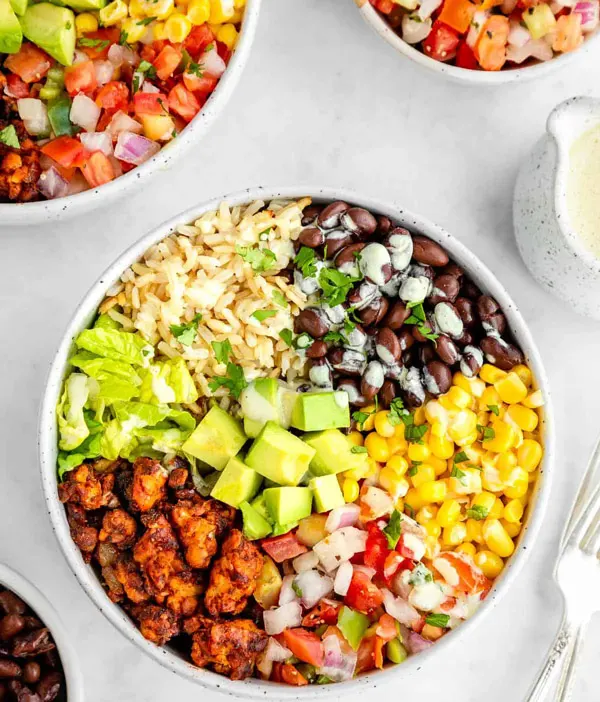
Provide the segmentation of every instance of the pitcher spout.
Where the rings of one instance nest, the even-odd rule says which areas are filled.
[[[547,121],[547,132],[554,139],[559,150],[567,149],[571,143],[578,135],[600,123],[600,100],[588,97],[579,96],[568,99],[557,106],[550,114]]]

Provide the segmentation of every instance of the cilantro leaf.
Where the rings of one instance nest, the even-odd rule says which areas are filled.
[[[273,229],[274,228],[270,227],[260,232],[258,236],[259,240],[260,241],[264,241],[268,240],[269,235]]]
[[[16,149],[20,149],[20,144],[14,125],[11,124],[6,127],[0,131],[0,142],[6,145]]]
[[[365,454],[368,452],[366,447],[356,445],[351,447],[351,453],[356,454]]]
[[[268,248],[261,249],[257,247],[245,246],[236,245],[235,250],[237,254],[241,256],[246,263],[250,264],[254,272],[261,273],[271,269],[276,259],[276,254]]]
[[[458,467],[455,463],[450,474],[450,478],[451,477],[457,478],[459,481],[463,482],[463,480],[466,476],[466,473],[460,469]]]
[[[403,402],[401,398],[396,398],[391,402],[388,414],[388,422],[393,426],[399,425],[402,420],[402,416],[408,414],[408,411],[404,407]]]
[[[355,411],[352,415],[352,419],[359,425],[362,427],[367,420],[374,412]]]
[[[292,589],[297,596],[301,598],[303,595],[303,591],[295,580],[293,580],[291,585]]]
[[[432,613],[427,616],[425,620],[427,624],[438,627],[445,628],[447,627],[450,619],[450,615],[439,613]]]
[[[185,70],[189,73],[198,77],[201,78],[203,77],[204,73],[200,65],[194,61],[190,61],[187,66]]]
[[[489,440],[495,438],[495,430],[491,427],[484,426],[479,424],[476,425],[477,430],[483,434],[483,440]]]
[[[499,416],[499,407],[496,405],[487,405],[489,410],[490,410],[494,415]]]
[[[202,315],[198,312],[190,322],[180,325],[170,325],[170,331],[181,344],[185,346],[191,346],[196,338],[198,324],[202,319]]]
[[[348,276],[336,269],[330,268],[322,268],[319,275],[319,281],[322,291],[322,297],[331,308],[343,303],[346,299],[355,282],[359,281],[362,278]]]
[[[389,549],[394,549],[396,546],[400,537],[401,531],[401,525],[402,515],[398,510],[394,509],[387,525],[383,530],[388,542]]]
[[[323,338],[324,341],[336,344],[336,343],[343,344],[347,343],[346,337],[340,332],[332,331],[328,331]]]
[[[410,316],[405,320],[405,324],[409,324],[417,326],[418,331],[426,338],[429,340],[436,340],[439,335],[433,331],[427,320],[426,314],[424,310],[422,301],[420,302],[409,302],[407,306],[412,312]]]
[[[484,520],[489,514],[489,510],[481,505],[474,505],[466,510],[466,516],[475,520],[478,521]]]
[[[293,334],[292,330],[288,329],[284,329],[279,332],[279,336],[287,345],[291,347],[293,342]]]
[[[77,46],[82,47],[96,48],[101,50],[110,44],[110,41],[108,40],[95,39],[87,37],[82,37],[77,40]]]
[[[293,262],[300,270],[304,277],[314,277],[316,273],[317,268],[316,264],[317,258],[314,250],[306,246],[302,246],[295,257]]]
[[[422,563],[418,563],[412,571],[408,581],[410,585],[418,586],[422,585],[428,582],[433,582],[433,576],[430,570]]]
[[[407,474],[410,477],[412,477],[416,475],[418,471],[418,466],[415,466],[414,464],[408,469]]]
[[[228,363],[232,348],[228,339],[222,342],[214,341],[210,343],[215,353],[215,356],[218,362],[224,364]]]
[[[128,37],[129,39],[127,32],[121,29],[118,44],[124,46],[129,46],[128,41]]]
[[[275,304],[281,308],[285,308],[289,307],[289,303],[280,290],[274,290],[272,294],[272,299]]]
[[[408,442],[421,444],[423,443],[422,438],[427,431],[427,424],[419,425],[414,425],[414,413],[400,415],[405,427],[404,437]]]
[[[454,458],[454,463],[460,463],[464,462],[468,460],[468,456],[467,455],[464,451],[461,451],[455,455]]]
[[[212,379],[209,383],[209,387],[212,392],[215,392],[218,388],[223,387],[228,388],[233,397],[238,399],[242,391],[248,384],[245,378],[242,367],[230,362],[227,365],[227,374],[225,377],[219,376]]]
[[[139,26],[147,26],[157,19],[156,17],[147,17],[137,21],[136,24]]]
[[[250,316],[257,320],[257,321],[261,322],[271,317],[276,316],[277,312],[276,310],[257,310]]]

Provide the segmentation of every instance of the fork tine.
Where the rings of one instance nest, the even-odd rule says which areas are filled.
[[[576,499],[561,541],[564,546],[571,535],[571,529],[575,528],[579,517],[578,516],[585,503],[586,495],[592,483],[599,465],[600,465],[600,437],[596,443],[578,490]],[[586,528],[576,541],[580,541],[588,530]]]
[[[597,518],[600,510],[600,484],[598,484],[592,493],[586,504],[582,508],[581,513],[573,527],[565,546],[573,546],[579,548],[582,542],[595,519]]]
[[[582,550],[586,553],[590,555],[596,555],[600,549],[600,521],[596,521],[592,532],[586,540],[584,545],[582,546]]]

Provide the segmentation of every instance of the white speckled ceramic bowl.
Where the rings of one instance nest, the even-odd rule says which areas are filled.
[[[48,511],[58,540],[72,570],[82,586],[98,608],[120,632],[153,659],[173,672],[208,687],[236,697],[279,700],[302,700],[357,693],[409,675],[430,675],[433,669],[430,663],[445,651],[457,648],[459,640],[480,623],[512,582],[533,546],[545,510],[554,456],[554,437],[553,418],[547,378],[539,354],[526,324],[506,290],[483,263],[461,243],[438,226],[406,210],[399,204],[382,202],[337,189],[296,187],[278,190],[255,188],[221,198],[233,206],[256,200],[270,201],[274,198],[298,198],[309,195],[316,201],[345,200],[391,218],[414,231],[423,233],[443,245],[452,258],[467,271],[477,285],[498,301],[544,395],[546,403],[544,417],[545,455],[535,495],[515,553],[497,583],[476,614],[426,652],[407,659],[402,665],[366,674],[350,682],[331,685],[314,685],[298,688],[255,680],[235,681],[191,665],[178,653],[167,647],[161,648],[145,640],[123,610],[110,601],[93,569],[85,564],[77,547],[71,538],[63,506],[58,499],[56,471],[57,451],[57,426],[55,408],[59,397],[73,338],[91,323],[106,292],[129,266],[140,258],[149,247],[172,233],[178,225],[193,221],[207,211],[217,209],[221,199],[199,204],[159,226],[141,239],[124,253],[102,274],[81,303],[67,329],[50,370],[40,414],[39,439],[42,480]]]
[[[169,143],[144,164],[98,188],[87,190],[78,194],[58,199],[31,203],[0,204],[0,234],[4,226],[10,225],[25,226],[47,222],[61,221],[93,210],[101,206],[105,208],[132,191],[138,189],[157,173],[177,166],[178,160],[197,144],[209,129],[215,119],[221,112],[236,86],[249,57],[250,50],[254,38],[262,0],[247,0],[244,17],[237,45],[226,70],[214,91],[198,114],[173,141]]]
[[[12,591],[30,606],[50,631],[55,643],[62,664],[66,682],[67,692],[67,702],[83,702],[84,697],[82,677],[71,639],[65,629],[55,609],[41,592],[22,576],[5,565],[0,564],[0,585]]]
[[[568,53],[544,62],[538,62],[519,68],[513,68],[495,72],[465,69],[438,61],[433,59],[406,42],[392,29],[375,9],[368,0],[354,0],[359,9],[364,20],[389,44],[398,52],[425,68],[442,75],[456,82],[475,85],[497,85],[532,79],[546,75],[559,69],[567,64],[575,58],[581,56],[600,35],[598,31],[588,34],[583,45],[576,51]]]
[[[547,122],[547,134],[543,136],[523,163],[517,179],[514,196],[514,227],[516,240],[523,260],[536,280],[551,293],[568,303],[580,314],[600,320],[600,260],[584,247],[570,223],[566,199],[570,149],[574,141],[583,133],[600,123],[600,100],[584,97],[576,97],[563,102],[552,111]]]

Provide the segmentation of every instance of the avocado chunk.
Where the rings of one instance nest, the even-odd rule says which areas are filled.
[[[308,468],[315,454],[315,449],[309,446],[300,439],[270,420],[251,445],[246,458],[246,464],[265,477],[280,485],[296,486]]]
[[[0,0],[0,53],[5,53],[12,54],[18,52],[22,44],[23,36],[21,26],[9,0]]]
[[[299,522],[295,521],[284,524],[280,524],[276,523],[273,526],[272,536],[277,536],[282,535],[287,533],[298,526]]]
[[[309,488],[313,491],[317,512],[322,513],[344,505],[345,501],[336,475],[325,475],[312,478],[309,483]]]
[[[45,51],[63,65],[70,66],[73,61],[76,41],[75,16],[71,9],[57,6],[47,2],[41,2],[27,8],[24,14],[20,19],[22,30],[25,37]]]
[[[250,540],[254,540],[263,538],[269,535],[272,531],[270,523],[262,517],[260,513],[256,510],[246,501],[242,501],[239,505],[243,519],[243,533],[246,538]]]
[[[255,438],[259,435],[262,430],[264,426],[264,422],[258,420],[250,419],[247,417],[245,417],[243,423],[244,431],[247,437],[251,438]]]
[[[64,0],[64,4],[67,5],[75,10],[79,11],[98,10],[103,8],[107,4],[107,0]]]
[[[310,469],[314,476],[319,476],[333,474],[359,467],[366,459],[366,454],[353,454],[351,450],[352,446],[345,435],[337,429],[329,429],[324,431],[305,434],[302,439],[315,450],[315,455],[310,464]]]
[[[246,437],[238,421],[215,404],[209,411],[183,445],[182,450],[208,464],[217,470],[223,470],[230,459],[238,453],[246,441]]]
[[[25,13],[27,6],[27,0],[10,0],[10,4],[15,14],[21,16]]]
[[[260,493],[251,503],[251,506],[266,520],[271,523],[273,521],[270,515],[265,502],[264,493]]]
[[[333,392],[320,392],[299,394],[292,412],[291,422],[292,426],[303,431],[318,431],[335,428],[345,428],[350,426],[350,415],[348,397],[347,393],[343,391],[335,391]]]
[[[263,493],[268,511],[274,521],[280,525],[286,525],[292,522],[296,522],[312,513],[312,491],[306,487],[279,487],[277,488],[267,488]]]
[[[297,395],[295,391],[291,390],[279,381],[273,378],[258,378],[250,383],[243,391],[240,397],[241,410],[244,417],[244,425],[247,435],[256,438],[267,421],[273,421],[286,429],[290,426],[292,408],[295,404]]]
[[[246,466],[238,457],[233,457],[228,462],[221,474],[211,493],[212,497],[233,507],[237,508],[242,502],[246,502],[254,497],[258,491],[263,478],[256,471]]]

